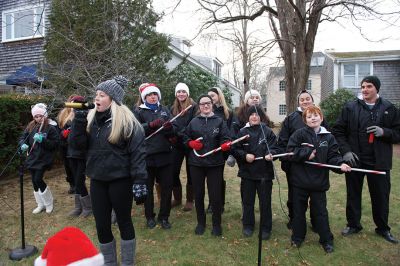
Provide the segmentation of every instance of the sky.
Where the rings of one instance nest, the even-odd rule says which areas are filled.
[[[320,24],[315,42],[314,51],[324,51],[328,49],[333,49],[338,52],[363,51],[394,50],[400,50],[400,16],[398,16],[397,27],[388,27],[387,24],[381,21],[356,21],[362,30],[360,30],[353,26],[351,21],[347,20],[343,20],[339,22],[325,22]],[[174,5],[178,0],[153,0],[153,5],[157,13],[164,12],[165,15],[162,20],[157,26],[157,30],[161,32],[187,38],[195,45],[191,47],[191,53],[216,57],[226,64],[231,60],[231,48],[226,44],[216,41],[205,41],[205,39],[197,35],[201,27],[204,16],[199,8],[196,0],[182,0],[178,8],[174,9]],[[259,18],[252,22],[255,27],[263,28],[266,32],[265,38],[273,38],[267,19],[263,18]],[[394,10],[400,10],[400,0],[384,0],[383,8],[387,11]],[[267,58],[267,61],[275,61],[279,54],[278,46]],[[367,36],[368,40],[361,35]]]

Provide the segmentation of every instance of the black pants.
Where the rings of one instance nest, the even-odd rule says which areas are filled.
[[[243,179],[242,177],[241,181],[241,185],[243,209],[243,220],[242,218],[243,227],[251,228],[254,229],[255,220],[254,209],[256,192],[258,194],[260,210],[261,224],[262,231],[271,232],[272,228],[272,217],[271,204],[272,182],[271,180],[266,181],[262,182],[259,180]]]
[[[43,169],[37,170],[39,169],[29,169],[29,170],[31,174],[32,182],[34,190],[34,191],[38,192],[39,188],[41,192],[44,192],[47,186],[43,179],[44,173],[45,172]]]
[[[65,171],[66,175],[66,180],[70,185],[72,187],[76,186],[75,185],[73,175],[69,161],[66,157],[67,149],[62,147],[61,150],[61,154],[63,161]]]
[[[154,208],[154,198],[153,189],[156,178],[161,187],[161,191],[160,210],[158,215],[158,219],[168,219],[170,214],[171,207],[172,187],[173,183],[172,172],[172,166],[173,165],[169,164],[164,166],[156,167],[147,166],[148,179],[147,180],[147,186],[149,193],[144,204],[145,208],[145,215],[147,219],[153,218],[155,217]]]
[[[319,241],[321,244],[326,243],[333,244],[333,236],[330,229],[329,222],[327,207],[326,192],[324,191],[311,191],[304,189],[296,187],[292,187],[293,191],[293,203],[292,240],[296,242],[302,242],[304,241],[307,230],[305,212],[306,214],[308,203],[308,199],[310,199],[311,204],[314,205],[316,213],[315,214],[315,223],[314,227],[320,237]]]
[[[360,222],[361,218],[361,205],[364,177],[366,174],[371,199],[373,219],[377,227],[376,230],[381,232],[390,231],[390,227],[388,226],[389,204],[389,197],[391,188],[390,175],[390,171],[386,171],[387,175],[379,175],[352,171],[352,172],[346,174],[347,199],[346,210],[347,226],[363,229]],[[374,170],[370,165],[361,164],[360,168]]]
[[[68,160],[71,167],[72,173],[73,179],[74,177],[75,190],[75,194],[79,194],[83,197],[88,195],[88,190],[87,190],[85,182],[86,178],[85,173],[86,165],[86,161],[83,159],[69,158]]]
[[[111,242],[114,238],[111,228],[111,211],[114,209],[116,216],[121,238],[124,240],[130,240],[135,238],[135,233],[131,217],[131,212],[133,199],[132,184],[131,178],[124,178],[106,182],[108,181],[91,180],[90,191],[91,194],[92,208],[95,220],[99,242],[103,244]]]
[[[288,197],[287,204],[288,210],[289,222],[292,222],[293,216],[293,189],[291,183],[291,177],[290,162],[286,161],[282,161],[282,170],[284,170],[285,171],[288,189]],[[314,224],[315,219],[315,215],[314,215],[317,211],[311,203],[309,203],[310,207],[310,219],[313,229],[315,226],[315,222]]]
[[[182,187],[182,185],[180,179],[180,173],[182,165],[184,158],[186,158],[186,165],[187,181],[187,185],[192,185],[192,183],[190,171],[188,163],[187,153],[182,149],[177,148],[173,148],[172,153],[172,159],[173,157],[172,165],[173,185],[173,187]]]
[[[207,183],[208,195],[213,212],[212,213],[212,220],[213,226],[221,226],[222,197],[221,192],[223,176],[223,166],[206,167],[192,166],[191,164],[190,169],[192,177],[193,186],[193,190],[195,195],[195,204],[198,224],[205,226],[206,222],[206,215],[204,207],[205,185],[205,180]]]

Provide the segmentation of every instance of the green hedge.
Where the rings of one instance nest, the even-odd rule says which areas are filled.
[[[32,119],[30,110],[32,105],[38,102],[47,102],[45,97],[19,95],[21,94],[8,94],[4,95],[0,95],[0,111],[1,115],[0,128],[0,173],[4,173],[0,176],[0,180],[7,175],[15,173],[19,163],[18,156],[15,157],[7,168],[5,168],[7,164],[11,159],[15,153],[18,147],[18,140],[26,126]]]

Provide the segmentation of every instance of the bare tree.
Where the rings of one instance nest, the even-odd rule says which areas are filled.
[[[286,96],[286,101],[287,111],[292,112],[296,107],[296,96],[299,91],[305,88],[308,80],[310,63],[314,47],[314,43],[318,28],[321,22],[326,21],[332,22],[341,19],[345,19],[352,22],[357,27],[357,19],[377,19],[391,25],[398,17],[399,11],[395,12],[379,12],[379,6],[382,1],[362,0],[295,0],[280,0],[276,1],[262,0],[250,0],[246,2],[250,8],[248,13],[239,13],[235,8],[236,1],[228,0],[196,0],[210,16],[204,28],[212,26],[210,25],[231,23],[236,21],[249,20],[254,20],[257,18],[268,18],[270,26],[274,34],[282,55],[285,64]]]

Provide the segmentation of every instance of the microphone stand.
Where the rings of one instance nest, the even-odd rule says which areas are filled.
[[[24,158],[22,152],[20,152],[20,164],[19,168],[20,190],[20,206],[21,228],[21,247],[15,248],[10,251],[9,255],[9,259],[12,260],[16,260],[18,261],[22,259],[33,255],[38,252],[37,248],[34,246],[25,244],[25,238],[24,217],[24,205],[23,186],[24,164]]]

